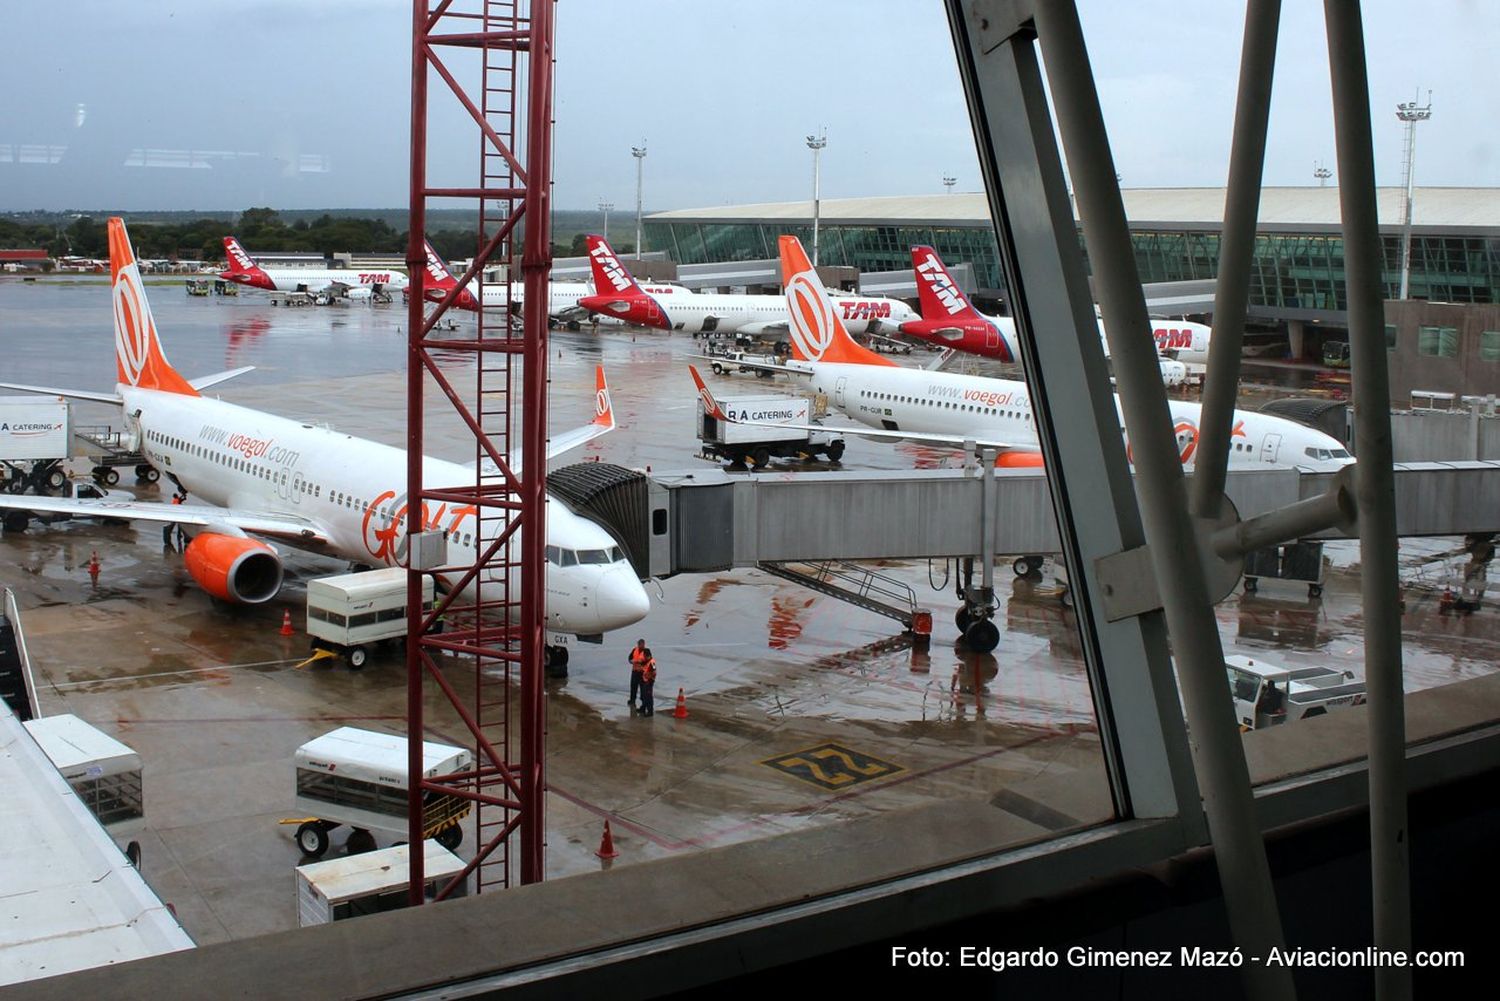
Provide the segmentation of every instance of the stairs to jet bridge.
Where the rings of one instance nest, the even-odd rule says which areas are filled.
[[[763,561],[757,564],[762,571],[864,609],[897,620],[909,632],[924,638],[931,636],[931,611],[918,606],[915,591],[900,580],[860,564],[838,560],[811,562]]]

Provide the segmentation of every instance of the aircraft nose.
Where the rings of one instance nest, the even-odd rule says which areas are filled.
[[[601,633],[626,627],[646,617],[650,610],[650,599],[644,588],[627,563],[609,567],[602,575],[597,588],[595,606]]]

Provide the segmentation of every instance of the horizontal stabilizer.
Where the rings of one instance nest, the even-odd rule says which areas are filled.
[[[239,368],[190,379],[189,384],[195,389],[200,391],[254,370],[255,366],[245,366]]]
[[[58,396],[95,402],[118,405],[123,405],[123,400],[119,395],[112,393],[102,393],[23,384],[0,383],[0,388],[17,390],[53,396]]]

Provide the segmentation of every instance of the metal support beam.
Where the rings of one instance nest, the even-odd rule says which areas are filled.
[[[1224,697],[1224,659],[1196,533],[1190,518],[1182,469],[1104,122],[1076,9],[1061,1],[1037,4],[1033,17],[1088,247],[1136,473],[1136,489],[1162,597],[1194,748],[1200,788],[1211,831],[1230,924],[1237,943],[1250,954],[1264,956],[1284,942],[1264,844],[1257,829],[1249,773],[1230,701]],[[1247,993],[1254,998],[1287,998],[1295,995],[1289,970],[1252,965],[1244,970]]]
[[[1069,199],[1031,32],[1012,3],[948,0],[948,12],[1007,285],[1009,289],[1065,562],[1067,566],[1117,810],[1121,817],[1177,817],[1186,843],[1198,843],[1202,821],[1181,712],[1168,657],[1162,616],[1152,614],[1111,623],[1104,617],[1096,560],[1144,543]]]
[[[1379,234],[1364,36],[1359,5],[1348,0],[1325,0],[1344,243],[1356,438],[1358,445],[1357,479],[1365,633],[1365,675],[1368,688],[1371,849],[1375,948],[1411,951],[1411,923],[1405,763],[1405,721],[1389,392],[1382,289],[1382,252]],[[1387,1001],[1413,996],[1410,969],[1381,966],[1374,971],[1377,997]]]
[[[1213,332],[1204,384],[1197,455],[1191,488],[1192,512],[1199,517],[1214,518],[1223,492],[1233,425],[1259,205],[1280,12],[1281,0],[1248,0],[1239,79],[1239,95],[1234,125],[1213,319]]]

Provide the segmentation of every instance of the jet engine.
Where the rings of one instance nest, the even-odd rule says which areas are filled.
[[[269,545],[253,539],[203,531],[194,537],[187,547],[184,557],[188,569],[195,581],[212,596],[231,603],[256,604],[268,601],[279,592],[283,576],[282,560]]]

